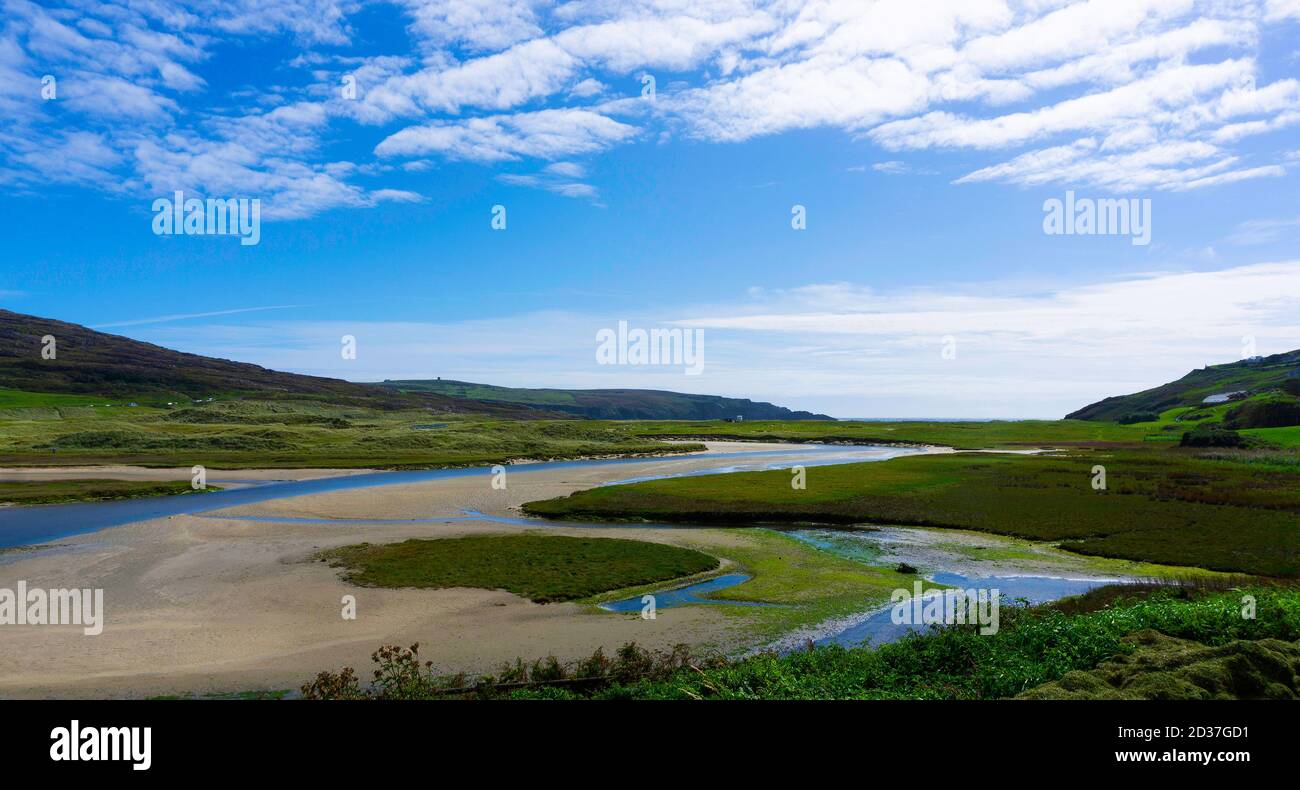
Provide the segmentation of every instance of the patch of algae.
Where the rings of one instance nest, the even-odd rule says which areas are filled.
[[[1091,671],[1071,671],[1058,680],[1021,693],[1019,699],[1300,699],[1300,641],[1288,642],[1276,639],[1239,640],[1215,647],[1208,647],[1197,642],[1170,637],[1153,630],[1142,630],[1123,638],[1136,646],[1134,652],[1103,662]]]

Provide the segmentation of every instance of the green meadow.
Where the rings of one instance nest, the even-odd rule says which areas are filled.
[[[82,406],[103,405],[109,403],[106,399],[83,395],[43,393],[9,389],[0,389],[0,410],[68,406]]]
[[[1086,420],[958,422],[698,421],[620,421],[565,419],[526,420],[421,409],[329,404],[318,399],[217,399],[213,402],[165,404],[106,400],[81,396],[0,390],[0,465],[20,466],[130,463],[147,466],[187,466],[198,464],[221,468],[406,468],[493,464],[519,458],[548,459],[675,452],[701,448],[697,445],[667,444],[663,441],[717,438],[764,441],[943,445],[964,449],[1108,447],[1163,448],[1177,445],[1183,433],[1197,426],[1221,422],[1232,405],[1170,409],[1150,421],[1124,425]],[[1250,428],[1240,432],[1261,447],[1300,448],[1300,427]]]
[[[384,409],[326,404],[315,400],[220,400],[210,403],[170,406],[70,405],[47,402],[36,405],[0,407],[0,466],[116,464],[183,467],[201,464],[214,468],[408,468],[494,464],[520,458],[547,459],[676,452],[702,447],[671,445],[637,435],[623,424],[576,420],[515,420],[472,415],[439,413],[425,409]],[[39,403],[39,399],[14,397],[13,402]]]

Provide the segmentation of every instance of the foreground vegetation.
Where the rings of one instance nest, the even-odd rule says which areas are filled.
[[[1300,635],[1300,590],[1265,587],[1209,593],[1183,589],[1159,590],[1142,598],[1119,597],[1098,609],[1069,614],[1054,607],[1003,607],[999,632],[983,637],[973,628],[952,626],[874,648],[827,646],[782,655],[767,653],[732,661],[714,657],[694,658],[685,648],[658,654],[627,644],[610,660],[601,652],[568,666],[551,657],[526,664],[521,660],[488,677],[442,676],[430,662],[419,663],[417,649],[386,647],[375,653],[373,683],[362,686],[353,668],[321,673],[301,690],[308,699],[341,699],[480,697],[634,699],[986,699],[1022,696],[1059,696],[1061,686],[1034,691],[1064,678],[1067,689],[1089,685],[1076,676],[1118,656],[1129,656],[1130,682],[1120,690],[1120,696],[1170,698],[1296,698],[1295,668],[1287,678],[1267,656],[1294,655]],[[1169,656],[1169,644],[1154,634],[1181,640],[1176,649],[1201,652],[1176,666],[1136,660],[1154,646]],[[1254,597],[1253,617],[1243,616],[1243,599]],[[1199,662],[1199,673],[1178,671]]]
[[[98,479],[78,479],[74,480],[50,480],[15,482],[0,482],[0,504],[11,505],[28,505],[102,501],[209,492],[219,489],[213,485],[201,490],[194,490],[189,481],[175,481],[165,482]]]
[[[623,539],[585,538],[532,534],[515,534],[422,540],[418,539],[383,545],[360,544],[327,550],[318,555],[321,560],[345,569],[345,578],[358,585],[397,588],[443,588],[464,587],[507,590],[542,604],[588,597],[599,593],[694,575],[719,567],[718,559],[698,551],[659,543]]]
[[[1079,452],[1057,457],[1006,455],[932,455],[901,458],[882,463],[864,463],[808,468],[805,490],[792,488],[789,470],[675,478],[587,490],[563,498],[525,504],[527,513],[548,518],[652,521],[700,524],[811,523],[852,524],[864,523],[963,528],[1038,540],[1062,541],[1061,547],[1077,553],[1272,576],[1300,576],[1300,470],[1282,465],[1256,465],[1177,452],[1118,450]],[[1094,489],[1095,467],[1106,467],[1106,489]]]
[[[1057,680],[1024,693],[1021,697],[1035,699],[1300,699],[1300,640],[1290,642],[1279,639],[1238,640],[1211,647],[1195,641],[1166,636],[1155,630],[1144,630],[1125,637],[1125,641],[1135,646],[1134,652],[1117,656],[1100,664],[1093,671],[1073,670]]]

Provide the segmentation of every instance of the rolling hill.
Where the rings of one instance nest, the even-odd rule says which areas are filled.
[[[594,419],[635,420],[705,420],[742,418],[746,420],[832,420],[829,416],[802,411],[795,411],[769,403],[740,399],[654,390],[622,389],[571,390],[559,389],[522,389],[438,379],[434,380],[388,380],[381,384],[395,391],[431,393],[476,401],[484,404],[526,406]]]
[[[750,419],[829,420],[825,415],[794,411],[766,403],[739,399],[648,390],[581,390],[515,389],[453,381],[394,381],[372,384],[275,371],[251,364],[185,353],[61,321],[0,310],[0,385],[9,406],[88,405],[105,399],[159,405],[209,399],[314,400],[333,404],[387,409],[424,408],[446,413],[478,414],[519,419],[578,417],[612,419],[714,419],[742,417]],[[55,354],[51,360],[42,355],[45,337],[55,338]]]
[[[1258,357],[1231,363],[1209,366],[1191,372],[1178,380],[1134,394],[1110,397],[1084,407],[1068,415],[1066,419],[1125,421],[1135,416],[1157,414],[1175,407],[1192,407],[1202,405],[1207,397],[1232,393],[1241,393],[1254,396],[1269,392],[1296,394],[1300,361],[1300,350],[1263,357]]]
[[[65,396],[92,396],[96,399],[129,400],[150,403],[236,397],[272,399],[283,398],[319,400],[337,404],[389,408],[427,408],[450,413],[483,413],[526,418],[552,416],[536,409],[486,404],[427,392],[401,394],[391,389],[333,379],[274,371],[255,365],[179,352],[116,335],[99,332],[77,324],[0,310],[0,389]],[[55,338],[54,359],[43,358],[44,337]]]

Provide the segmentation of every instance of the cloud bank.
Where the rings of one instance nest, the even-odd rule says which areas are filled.
[[[657,388],[754,398],[845,417],[1057,417],[1102,397],[1141,390],[1180,377],[1193,368],[1239,359],[1248,349],[1267,354],[1300,348],[1300,261],[1281,261],[1209,271],[1153,273],[1048,290],[973,282],[938,293],[918,290],[877,291],[849,283],[815,284],[784,291],[751,290],[727,304],[683,306],[641,315],[557,312],[528,313],[499,319],[453,322],[281,321],[235,325],[197,323],[143,329],[140,338],[193,352],[255,362],[273,368],[359,380],[441,377],[517,386]],[[595,356],[597,331],[617,326],[619,319],[636,326],[693,327],[704,330],[704,369],[699,377],[664,368],[598,365]],[[357,338],[358,358],[347,362],[339,359],[339,339],[345,334]]]
[[[978,182],[1090,185],[1112,190],[1196,190],[1244,180],[1278,177],[1297,165],[1293,155],[1268,149],[1273,134],[1300,125],[1300,82],[1261,67],[1261,40],[1269,30],[1293,30],[1300,17],[1296,0],[930,0],[921,14],[912,0],[650,0],[644,2],[505,0],[290,0],[273,4],[89,2],[38,4],[6,0],[0,35],[0,184],[19,189],[59,183],[87,186],[123,196],[169,191],[261,197],[269,218],[308,217],[327,210],[369,208],[394,195],[385,175],[444,159],[498,166],[519,162],[542,174],[547,163],[601,155],[619,146],[678,138],[725,145],[805,129],[831,128],[886,153],[967,151],[987,162],[952,178],[958,186]],[[216,54],[222,46],[291,45],[273,82],[217,92]],[[362,54],[354,19],[363,9],[397,18],[407,33],[398,53]],[[596,201],[598,183],[515,174],[512,182]],[[328,143],[343,130],[372,141],[355,161],[337,159]],[[57,99],[42,95],[46,75],[57,81]]]

